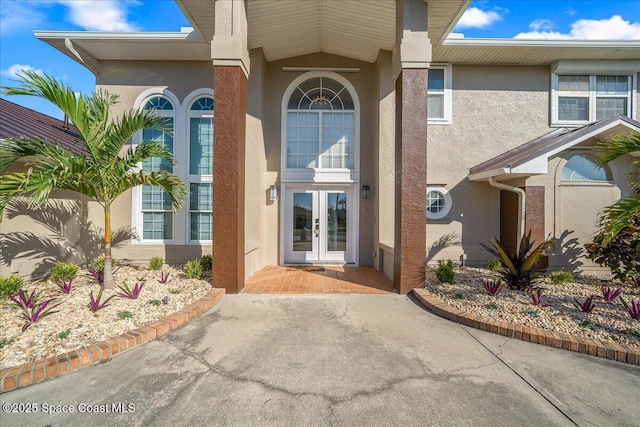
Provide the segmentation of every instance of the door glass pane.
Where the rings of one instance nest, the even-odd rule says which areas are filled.
[[[293,251],[304,252],[311,252],[313,244],[313,226],[312,221],[313,197],[311,193],[293,193]]]
[[[327,252],[338,251],[346,251],[347,233],[347,225],[346,221],[347,215],[347,193],[333,193],[329,192],[327,195]]]

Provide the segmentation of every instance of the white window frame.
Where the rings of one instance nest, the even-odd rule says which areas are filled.
[[[214,102],[214,111],[205,110],[195,111],[191,110],[192,104],[203,97],[214,98],[214,93],[212,89],[200,89],[187,96],[183,104],[186,109],[186,137],[185,142],[186,150],[185,161],[186,179],[184,180],[186,185],[187,197],[185,209],[185,230],[186,242],[189,244],[211,244],[213,239],[191,239],[191,213],[201,211],[191,211],[190,206],[190,184],[211,183],[212,187],[212,198],[213,196],[213,175],[190,174],[190,145],[191,147],[190,122],[191,118],[210,118],[213,120],[215,112],[215,99]]]
[[[436,69],[440,69],[444,70],[444,83],[443,100],[444,104],[443,109],[444,117],[440,118],[427,118],[427,123],[435,125],[448,125],[452,124],[452,97],[453,93],[452,88],[452,68],[451,64],[432,64],[428,70]],[[427,91],[427,96],[429,96],[429,91]]]
[[[354,86],[344,77],[334,72],[326,71],[310,71],[300,75],[290,83],[283,96],[281,107],[281,182],[325,182],[344,183],[359,182],[360,160],[360,102]],[[352,98],[354,105],[353,110],[338,110],[354,113],[354,152],[353,169],[341,168],[317,168],[313,169],[303,168],[287,168],[287,150],[288,104],[293,91],[301,84],[307,80],[318,77],[333,79],[345,87]],[[320,155],[317,162],[321,162]]]
[[[187,95],[181,103],[175,94],[165,88],[158,87],[145,90],[139,95],[134,103],[134,109],[142,110],[149,100],[158,96],[166,98],[172,103],[174,108],[173,113],[174,126],[173,133],[174,148],[173,153],[176,159],[176,164],[173,169],[173,173],[185,182],[187,194],[186,203],[179,212],[173,212],[173,222],[172,239],[168,240],[143,239],[143,218],[141,206],[142,202],[142,186],[138,186],[132,189],[131,216],[131,244],[136,245],[202,245],[211,244],[211,240],[190,240],[190,234],[189,183],[213,182],[213,175],[189,175],[189,128],[190,108],[193,102],[202,97],[211,97],[215,99],[213,90],[209,88],[200,88]],[[132,138],[132,148],[136,148],[142,141],[142,131],[135,134]],[[137,166],[142,168],[142,163]]]
[[[143,186],[137,186],[132,189],[132,223],[131,244],[171,244],[177,241],[176,228],[176,224],[179,220],[178,215],[172,211],[172,239],[144,239],[143,228],[142,193]],[[134,109],[143,110],[147,102],[152,99],[158,97],[164,98],[171,102],[173,106],[172,114],[165,114],[173,119],[173,155],[177,156],[177,143],[179,132],[180,103],[178,99],[172,92],[162,88],[152,88],[141,93],[134,103]],[[132,136],[132,148],[134,149],[143,142],[143,132],[141,131]],[[176,174],[177,167],[173,166],[173,173]],[[142,168],[142,164],[138,164],[138,168]],[[165,115],[162,111],[161,114]]]
[[[551,79],[551,125],[559,127],[562,126],[580,126],[597,121],[596,116],[596,101],[598,97],[596,89],[596,82],[597,76],[626,76],[629,80],[629,88],[626,96],[627,100],[627,116],[633,119],[636,117],[636,111],[635,100],[637,96],[637,73],[631,73],[625,70],[619,70],[613,69],[610,71],[586,72],[579,72],[571,70],[560,72],[552,72]],[[573,76],[580,75],[589,77],[589,92],[582,95],[577,93],[573,96],[581,96],[588,97],[588,101],[589,115],[588,120],[559,120],[559,98],[562,94],[559,90],[559,76],[564,76],[569,75]],[[600,97],[623,97],[612,95],[603,95]]]
[[[439,220],[443,218],[448,215],[451,209],[452,205],[452,200],[451,196],[447,190],[444,186],[427,186],[426,194],[428,195],[430,192],[434,192],[438,193],[443,196],[444,200],[444,204],[443,209],[438,212],[434,213],[429,211],[425,205],[426,215],[427,219],[434,220]]]

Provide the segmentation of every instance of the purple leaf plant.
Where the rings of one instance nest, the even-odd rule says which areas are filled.
[[[17,296],[8,296],[14,304],[10,304],[21,310],[20,317],[26,321],[22,328],[23,333],[31,324],[36,322],[49,315],[58,312],[53,310],[58,304],[52,306],[48,306],[57,299],[55,297],[40,301],[38,299],[41,292],[36,293],[35,290],[28,294],[21,288]]]
[[[593,301],[594,296],[592,295],[588,297],[587,297],[584,302],[580,303],[581,302],[575,299],[574,300],[574,306],[579,310],[582,312],[586,313],[590,313],[595,308],[595,304]]]
[[[126,283],[122,286],[117,287],[123,292],[117,295],[121,297],[121,298],[134,299],[138,298],[145,284],[141,281],[135,284],[133,288],[130,288]]]
[[[73,278],[70,279],[66,281],[61,279],[60,279],[56,281],[57,286],[58,286],[63,293],[68,294],[69,294],[72,286]]]
[[[543,295],[542,290],[538,290],[534,292],[530,292],[530,295],[532,302],[533,305],[536,306],[540,305],[542,296]]]
[[[99,283],[102,284],[104,283],[104,270],[98,271],[91,266],[88,269],[89,275]]]
[[[603,295],[604,300],[608,302],[613,302],[623,291],[623,287],[618,288],[601,286],[601,290]]]
[[[500,280],[483,280],[483,286],[487,293],[491,296],[495,296],[500,293],[503,288],[503,285]]]
[[[88,305],[89,309],[94,313],[108,305],[111,299],[112,299],[117,295],[113,295],[106,299],[107,300],[102,301],[103,288],[101,287],[97,297],[94,297],[93,291],[91,291],[90,296],[90,301]]]
[[[640,321],[640,300],[637,300],[631,299],[631,304],[628,304],[622,297],[620,298],[624,305],[631,318],[637,321]]]
[[[165,273],[163,270],[160,274],[161,276],[159,280],[160,283],[162,284],[166,284],[172,281],[169,279],[170,273],[170,271],[167,271],[165,275]]]

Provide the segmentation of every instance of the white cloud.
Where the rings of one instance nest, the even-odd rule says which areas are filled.
[[[503,16],[497,11],[485,11],[476,7],[472,7],[467,9],[457,24],[455,28],[484,28],[489,26],[494,23],[503,19]]]
[[[594,40],[640,40],[640,23],[631,23],[625,20],[620,15],[615,15],[610,18],[600,20],[582,19],[575,22],[571,25],[571,29],[569,33],[562,33],[550,31],[550,29],[539,28],[537,29],[533,27],[533,23],[529,26],[535,31],[519,33],[513,38],[520,39],[571,39]]]
[[[37,69],[29,65],[15,64],[6,69],[1,71],[1,74],[7,77],[12,78],[19,78],[18,74],[24,74],[21,72],[28,71],[33,71],[39,74],[43,74],[45,72],[41,69]]]
[[[127,7],[125,2],[110,0],[60,0],[59,2],[70,9],[69,20],[74,24],[87,30],[98,31],[138,31],[136,26],[127,21]]]
[[[534,31],[549,31],[553,28],[554,24],[549,20],[545,19],[537,19],[539,20],[535,20],[528,26]]]
[[[39,9],[40,3],[35,1],[30,2],[8,1],[0,1],[0,34],[5,35],[19,31],[31,31],[42,23],[45,18],[45,14]]]

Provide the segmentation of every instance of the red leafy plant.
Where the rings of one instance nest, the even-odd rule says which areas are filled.
[[[94,313],[108,305],[111,299],[112,299],[117,295],[113,295],[107,298],[106,300],[102,301],[102,295],[104,290],[105,289],[101,287],[97,297],[94,297],[93,291],[91,291],[90,296],[90,301],[88,305],[89,309]]]
[[[530,295],[532,302],[533,305],[536,306],[540,305],[542,296],[543,295],[542,290],[536,290],[538,291],[530,292]]]
[[[88,269],[89,275],[99,283],[101,284],[104,283],[104,271],[102,270],[97,270],[93,267],[91,265]]]
[[[170,271],[167,271],[165,275],[165,272],[163,271],[162,270],[161,275],[159,282],[162,284],[166,284],[172,281],[169,279],[170,273]]]
[[[118,296],[129,299],[137,299],[139,296],[145,284],[141,281],[135,284],[132,289],[126,283],[118,287],[122,292]]]
[[[500,293],[504,286],[500,280],[483,280],[482,284],[489,296],[495,296]]]
[[[607,302],[613,302],[623,291],[623,287],[618,288],[601,286],[601,290],[603,295],[604,300]]]
[[[631,299],[631,304],[628,304],[622,297],[620,298],[627,311],[632,318],[633,319],[637,321],[640,321],[640,300],[637,300]]]
[[[593,301],[594,296],[592,295],[588,297],[582,303],[578,300],[574,299],[574,306],[579,310],[582,312],[586,313],[590,313],[595,308],[595,304]]]
[[[47,299],[43,301],[39,301],[39,297],[41,293],[34,290],[29,294],[21,288],[16,296],[8,296],[13,303],[11,305],[21,310],[20,317],[27,321],[22,328],[22,333],[33,323],[35,323],[47,316],[58,312],[53,310],[58,304],[51,306],[49,305],[57,299],[55,297]]]

